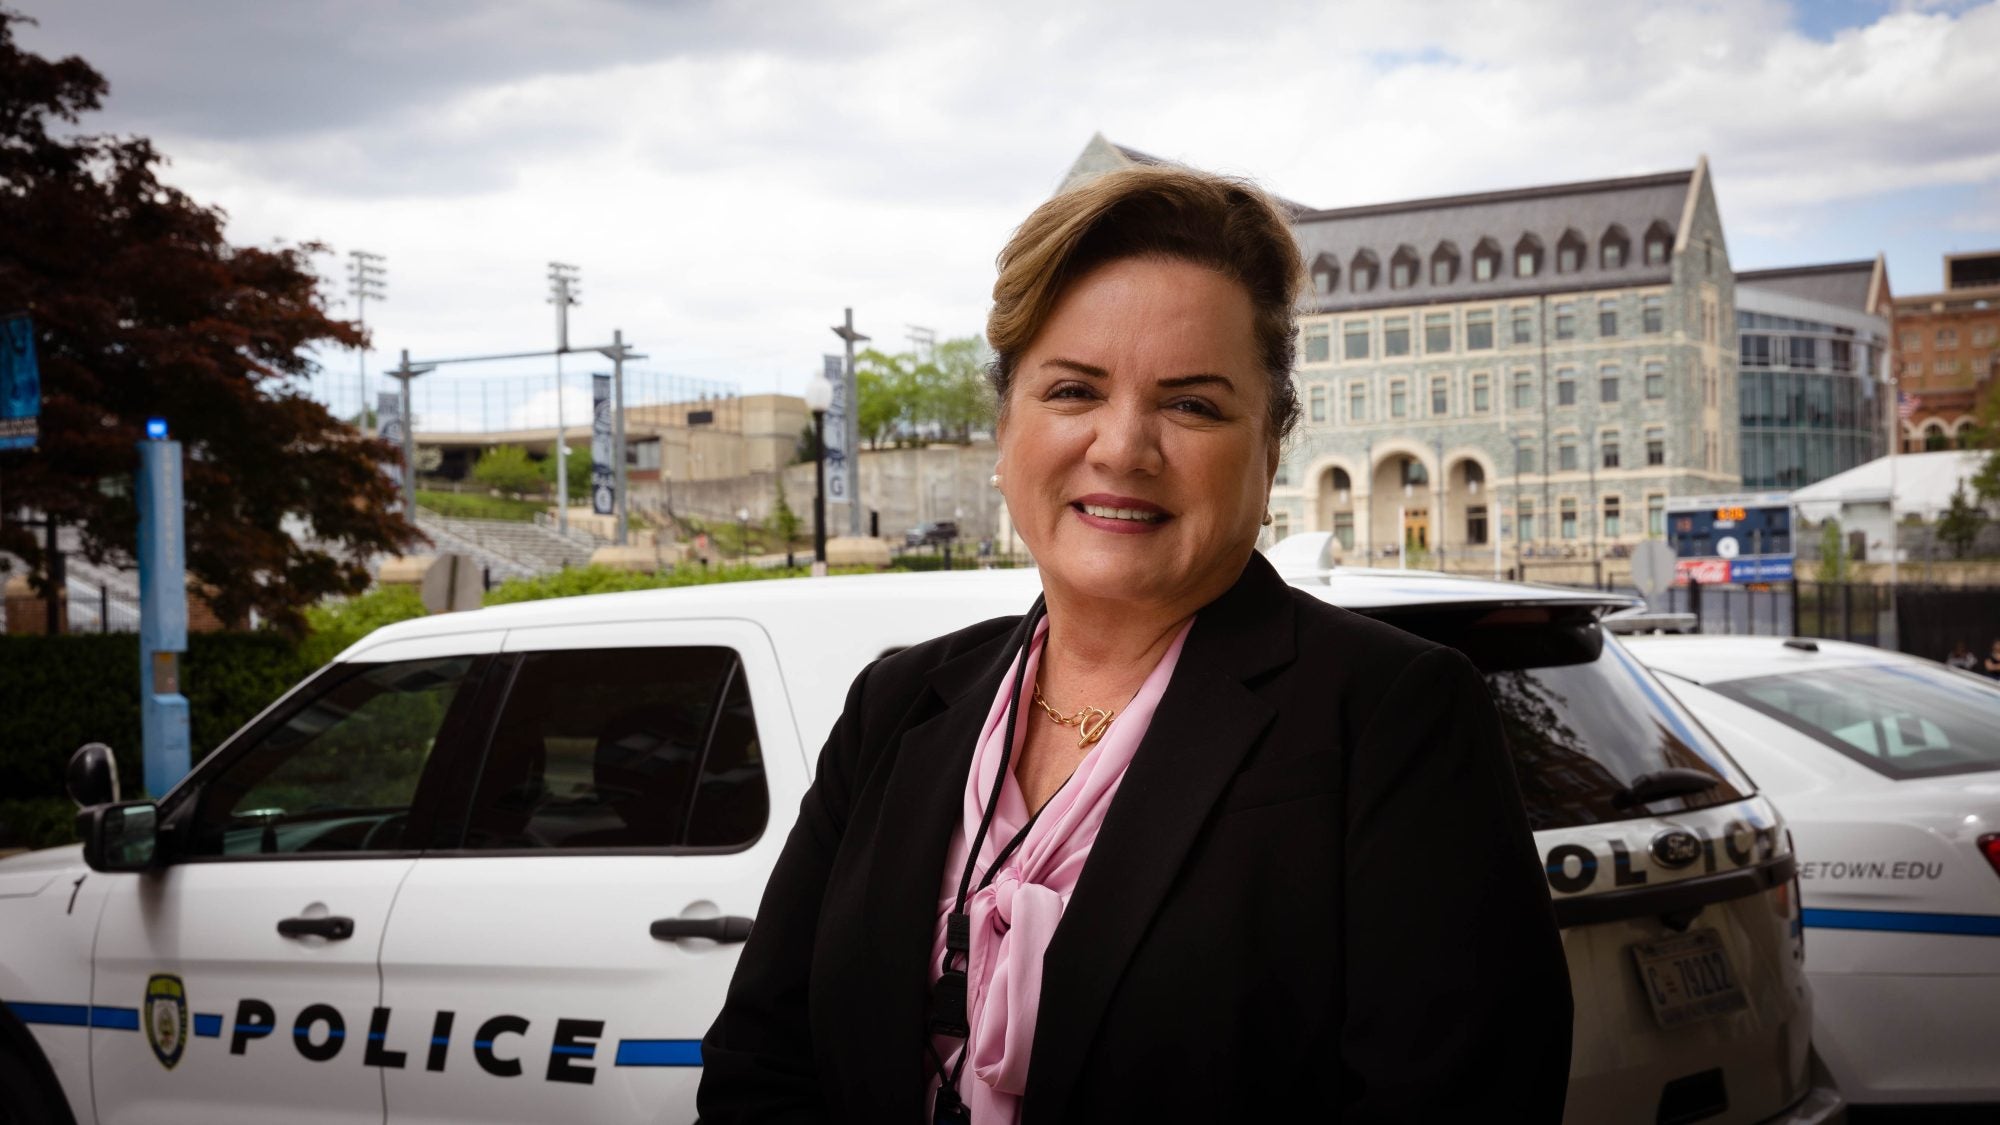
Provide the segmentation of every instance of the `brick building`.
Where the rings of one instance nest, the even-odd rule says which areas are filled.
[[[1947,255],[1944,260],[1945,291],[1894,298],[1897,368],[1900,391],[1915,399],[1915,410],[1902,426],[1902,449],[1909,452],[1961,447],[1979,414],[1995,393],[1996,375],[2000,375],[2000,251]]]

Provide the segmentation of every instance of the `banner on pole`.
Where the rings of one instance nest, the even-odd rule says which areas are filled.
[[[846,447],[847,421],[849,408],[844,359],[839,355],[825,355],[824,360],[825,377],[832,386],[832,399],[824,421],[825,490],[828,501],[845,503],[849,500],[846,468],[849,451]]]
[[[615,509],[616,489],[616,474],[613,466],[614,454],[611,375],[595,373],[592,377],[593,410],[591,436],[591,474],[593,511],[599,515],[612,515]]]
[[[41,394],[32,323],[26,313],[0,319],[0,450],[35,448],[37,441]]]
[[[403,443],[401,398],[399,392],[384,391],[378,392],[377,415],[379,439],[400,447]]]

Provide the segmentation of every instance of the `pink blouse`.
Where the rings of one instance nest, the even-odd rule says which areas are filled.
[[[970,941],[967,969],[969,1039],[938,1038],[933,1041],[949,1072],[961,1048],[970,1053],[957,1087],[975,1125],[1016,1122],[1027,1079],[1041,987],[1043,957],[1085,865],[1090,848],[1177,664],[1189,627],[1184,625],[1141,687],[1047,805],[1020,846],[986,888],[969,893]],[[970,839],[976,834],[999,763],[1014,675],[1010,666],[985,722],[968,775],[961,822],[950,847],[940,894],[930,971],[933,984],[941,973],[947,917],[954,908]],[[977,888],[994,859],[1031,816],[1010,769],[971,884]],[[1047,619],[1039,625],[1027,658],[1021,715],[1016,719],[1016,757],[1032,721],[1047,721],[1031,702]]]

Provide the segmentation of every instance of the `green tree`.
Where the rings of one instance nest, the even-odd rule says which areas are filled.
[[[1981,527],[1987,520],[1986,512],[1968,499],[1966,486],[1962,481],[1952,494],[1948,510],[1940,517],[1937,527],[1937,537],[1951,546],[1954,558],[1962,559],[1975,542]]]
[[[893,440],[899,444],[908,433],[916,418],[916,383],[912,370],[912,356],[890,355],[874,349],[868,349],[856,356],[857,426],[860,438],[872,448],[881,448],[885,442]]]
[[[484,452],[473,467],[472,474],[474,480],[496,491],[515,497],[523,497],[532,492],[540,493],[543,481],[542,470],[528,456],[524,448],[517,446],[495,446]]]
[[[990,428],[994,419],[994,399],[985,375],[991,358],[982,337],[972,336],[948,340],[935,347],[929,368],[935,391],[928,397],[940,430],[962,442],[969,441],[973,430]]]
[[[302,607],[367,586],[369,557],[408,548],[422,537],[396,508],[395,449],[362,436],[306,393],[314,346],[355,347],[365,339],[355,324],[330,318],[314,265],[318,244],[236,247],[224,240],[224,215],[159,179],[162,157],[144,137],[79,134],[71,127],[100,107],[108,88],[104,78],[80,57],[51,60],[20,49],[14,31],[27,17],[0,7],[0,310],[31,315],[44,390],[38,449],[0,453],[6,500],[0,547],[23,558],[41,582],[47,578],[41,531],[18,517],[28,511],[80,531],[82,553],[95,562],[130,556],[138,518],[130,484],[147,417],[162,416],[185,449],[186,559],[192,578],[217,590],[213,603],[224,620],[241,620],[253,609],[288,631],[303,628]]]
[[[1837,584],[1849,581],[1849,561],[1845,538],[1838,520],[1830,518],[1823,524],[1820,553],[1816,573],[1818,582]]]
[[[1985,402],[1980,406],[1975,423],[1967,432],[1967,448],[1985,450],[1986,454],[1970,482],[1976,497],[1982,502],[2000,501],[2000,394],[1989,394]]]
[[[796,543],[801,522],[799,517],[789,505],[784,487],[783,477],[781,473],[775,477],[775,498],[768,524],[770,532],[776,536],[788,551]]]
[[[591,493],[592,462],[590,449],[587,441],[569,445],[566,484],[570,503],[574,504],[589,500]],[[538,463],[538,469],[543,481],[551,486],[551,495],[557,479],[557,461],[553,450],[550,455]]]

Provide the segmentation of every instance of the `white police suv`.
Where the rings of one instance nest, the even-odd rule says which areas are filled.
[[[1691,636],[1631,638],[1629,647],[1720,738],[1784,809],[1801,849],[1804,922],[1810,933],[1809,975],[1816,998],[1814,1042],[1841,1091],[1853,1103],[1930,1102],[1985,1103],[2000,1121],[2000,685],[1931,661],[1861,645],[1799,639]]]
[[[691,1120],[700,1051],[821,742],[859,668],[884,653],[984,618],[1023,611],[1037,591],[1034,572],[799,579],[564,599],[429,618],[381,629],[304,682],[217,749],[160,802],[115,804],[103,748],[80,750],[72,768],[87,842],[0,863],[0,1118],[88,1122],[647,1122]],[[1618,597],[1398,572],[1332,571],[1292,579],[1318,596],[1460,647],[1488,674],[1513,750],[1573,971],[1577,1019],[1571,1122],[1826,1121],[1838,1102],[1811,1084],[1793,856],[1780,817],[1701,729],[1596,623]],[[1444,870],[1419,893],[1451,893]]]

